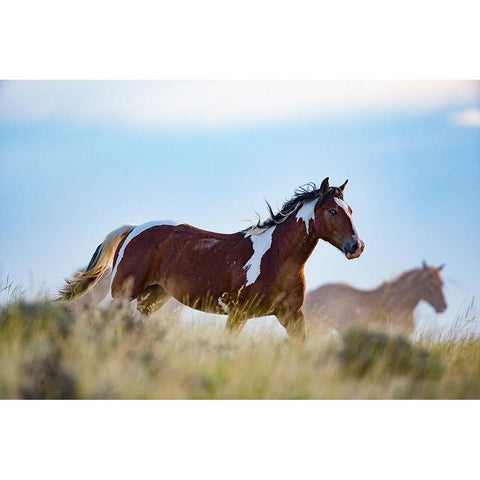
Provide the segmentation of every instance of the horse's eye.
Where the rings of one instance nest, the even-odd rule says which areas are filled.
[[[338,212],[334,209],[330,209],[329,212],[331,215],[336,215],[337,213]]]

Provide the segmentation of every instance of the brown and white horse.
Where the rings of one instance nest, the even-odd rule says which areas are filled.
[[[340,249],[348,259],[360,257],[365,245],[358,235],[351,217],[352,211],[342,198],[347,181],[341,187],[330,187],[327,176],[318,190],[313,183],[296,190],[294,195],[275,215],[269,206],[271,217],[267,220],[237,233],[223,234],[202,230],[189,225],[167,221],[151,222],[138,226],[123,226],[109,234],[95,252],[87,268],[69,279],[60,293],[59,300],[71,300],[86,293],[112,268],[110,291],[113,298],[137,299],[137,310],[146,315],[151,314],[172,297],[186,305],[203,311],[228,315],[227,329],[240,330],[249,318],[275,314],[290,336],[304,339],[305,325],[302,309],[305,291],[304,266],[320,238]]]
[[[384,283],[376,289],[369,291],[359,290],[344,284],[328,284],[308,293],[303,307],[309,326],[322,325],[335,328],[340,331],[353,324],[362,325],[374,325],[405,330],[411,333],[414,328],[414,310],[420,301],[425,300],[439,313],[444,311],[447,306],[442,290],[443,283],[439,275],[443,267],[429,267],[424,262],[421,268],[406,271],[393,281]]]

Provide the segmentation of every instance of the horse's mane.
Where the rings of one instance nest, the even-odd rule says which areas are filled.
[[[257,224],[250,227],[245,230],[246,231],[259,229],[263,231],[277,225],[282,223],[292,216],[297,213],[302,206],[310,201],[321,197],[320,205],[323,205],[330,197],[337,197],[343,200],[343,193],[341,189],[336,187],[330,187],[323,195],[313,182],[310,182],[295,189],[293,196],[288,200],[286,200],[280,210],[275,214],[267,200],[266,203],[270,214],[269,218],[263,221],[259,218]]]
[[[422,268],[417,268],[409,270],[403,272],[392,280],[386,281],[381,286],[387,285],[391,286],[396,285],[410,285],[414,282],[418,280],[422,277],[422,274],[425,270]]]

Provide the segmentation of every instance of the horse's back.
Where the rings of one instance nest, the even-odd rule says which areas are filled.
[[[194,299],[206,288],[216,294],[218,284],[230,286],[233,268],[226,269],[225,265],[229,264],[229,258],[233,255],[237,261],[235,267],[236,276],[242,276],[242,260],[247,260],[248,252],[237,252],[239,241],[245,237],[241,233],[225,234],[203,230],[193,226],[169,221],[158,221],[137,226],[119,247],[112,277],[112,296],[123,295],[122,289],[127,289],[129,298],[135,298],[139,293],[150,285],[160,285],[180,301],[188,295]],[[223,293],[223,289],[217,296]]]

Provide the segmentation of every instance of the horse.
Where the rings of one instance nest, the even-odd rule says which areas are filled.
[[[292,198],[284,203],[276,215],[268,203],[269,218],[236,233],[226,234],[203,230],[187,224],[170,221],[156,221],[137,226],[125,225],[111,232],[97,248],[87,266],[67,280],[56,300],[69,301],[86,294],[104,275],[111,273],[110,292],[113,299],[136,300],[138,312],[147,317],[162,306],[172,297],[192,308],[206,312],[228,315],[226,324],[229,331],[240,331],[249,318],[270,315],[275,315],[290,337],[301,340],[305,339],[305,323],[302,307],[305,296],[304,265],[320,239],[328,242],[345,254],[347,259],[359,258],[365,247],[353,223],[351,207],[344,201],[343,193],[348,180],[339,187],[331,187],[327,176],[318,189],[313,182],[296,189]]]
[[[398,329],[411,333],[414,328],[414,310],[420,301],[425,300],[439,313],[446,311],[447,305],[442,290],[443,284],[440,274],[444,266],[432,267],[423,262],[422,267],[406,271],[394,280],[389,282],[385,282],[376,289],[369,291],[360,290],[345,284],[326,284],[308,293],[304,305],[304,309],[308,324],[313,326],[321,324],[332,327],[338,331],[342,331],[353,324],[364,325],[372,324],[377,326]]]

